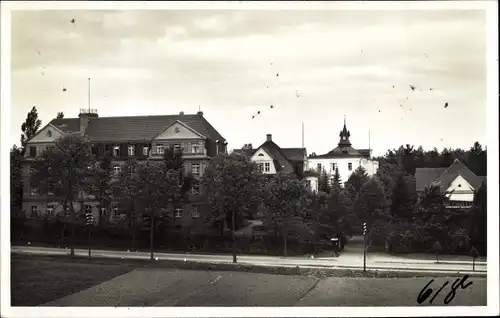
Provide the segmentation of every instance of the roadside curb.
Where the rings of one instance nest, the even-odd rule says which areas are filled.
[[[244,263],[211,262],[203,261],[186,261],[162,259],[152,261],[145,258],[134,258],[106,257],[98,256],[94,257],[90,261],[86,256],[76,255],[72,258],[64,254],[41,255],[37,254],[22,252],[11,252],[15,254],[31,255],[29,256],[48,259],[57,259],[70,262],[83,262],[109,264],[125,263],[132,265],[142,265],[143,268],[165,268],[185,270],[197,270],[230,271],[247,272],[280,275],[295,275],[321,277],[354,277],[361,278],[365,277],[374,278],[402,278],[425,277],[446,277],[464,275],[468,275],[472,277],[486,277],[486,272],[476,271],[464,271],[450,270],[446,271],[440,270],[398,269],[368,267],[365,273],[361,267],[345,267],[337,266],[327,267],[321,266],[299,265],[252,264]]]

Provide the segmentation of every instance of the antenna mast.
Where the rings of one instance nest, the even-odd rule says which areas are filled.
[[[371,142],[370,144],[371,140],[371,136],[370,131],[369,129],[369,154],[371,158]]]

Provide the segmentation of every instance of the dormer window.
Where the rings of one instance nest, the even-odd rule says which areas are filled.
[[[258,156],[264,156],[261,152]]]
[[[458,187],[461,187],[461,184],[458,184]]]
[[[135,147],[133,145],[129,145],[128,148],[128,155],[130,156],[134,156],[135,152]]]
[[[120,154],[120,147],[118,146],[114,146],[113,149],[113,155],[115,156],[119,156]]]
[[[148,155],[149,151],[149,147],[147,146],[143,146],[143,155],[146,156]]]

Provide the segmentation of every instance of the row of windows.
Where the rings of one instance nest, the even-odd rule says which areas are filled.
[[[47,205],[45,209],[45,216],[50,217],[56,216],[54,215],[55,210],[54,205]],[[42,216],[40,211],[37,205],[31,205],[31,217],[37,217]],[[200,217],[197,206],[192,206],[191,211],[191,217],[195,219]],[[182,218],[183,209],[177,207],[174,211],[174,218]],[[113,214],[112,216],[116,216],[119,214],[119,210],[118,206],[113,206],[112,210]],[[93,210],[91,205],[85,205],[84,210],[85,214],[89,213]],[[102,215],[106,214],[106,208],[100,208],[100,214]],[[64,214],[67,218],[69,215],[69,209],[66,209]]]
[[[336,163],[331,163],[330,166],[331,170],[334,171],[338,168],[338,164]],[[352,163],[350,161],[348,164],[348,170],[351,171],[352,171],[353,167]],[[317,170],[321,171],[322,169],[322,165],[321,163],[317,163]]]
[[[191,172],[195,177],[199,176],[200,172],[200,164],[193,164],[195,163],[191,164]],[[121,173],[122,169],[122,167],[120,164],[116,164],[114,165],[113,166],[113,171],[116,175],[117,174]],[[131,170],[128,172],[132,173],[135,171]],[[133,169],[133,167],[129,167],[132,169]]]

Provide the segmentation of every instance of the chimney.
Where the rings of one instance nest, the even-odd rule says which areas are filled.
[[[203,117],[203,112],[202,111],[198,111],[197,114],[198,116]]]
[[[179,115],[184,115],[184,113],[185,112],[181,111],[180,110]]]
[[[97,109],[81,109],[79,115],[79,129],[80,133],[85,133],[86,129],[87,129],[90,118],[98,118]]]
[[[267,141],[272,141],[272,134],[268,134],[266,135],[267,139],[266,137]]]

